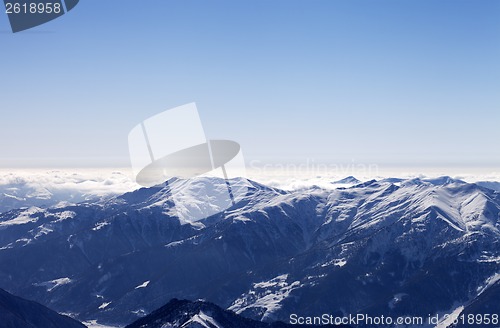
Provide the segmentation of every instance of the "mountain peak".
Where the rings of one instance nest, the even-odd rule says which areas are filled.
[[[464,181],[457,179],[455,179],[449,176],[439,176],[441,177],[434,178],[422,179],[422,181],[430,183],[434,185],[444,185],[456,183],[462,184],[466,183]]]
[[[357,184],[361,182],[361,181],[357,179],[353,176],[350,176],[346,177],[337,181],[331,182],[334,184]]]

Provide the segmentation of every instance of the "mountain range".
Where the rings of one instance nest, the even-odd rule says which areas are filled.
[[[180,210],[184,217],[208,204],[206,199],[188,198],[199,190],[227,188],[226,181],[215,178],[170,181],[168,185],[140,189],[119,196],[65,206],[39,207],[33,206],[0,213],[0,286],[17,295],[35,300],[60,312],[67,313],[83,321],[96,320],[103,323],[125,325],[146,315],[173,299],[204,299],[247,318],[263,322],[290,321],[290,315],[317,316],[326,313],[338,316],[361,313],[373,316],[422,316],[450,314],[498,312],[500,276],[500,194],[493,189],[446,177],[435,179],[386,179],[361,183],[351,178],[341,181],[351,186],[328,190],[317,187],[292,191],[276,189],[245,179],[234,180],[231,184],[247,191],[231,208],[200,221],[186,222],[175,215]],[[171,201],[174,194],[187,195],[183,204]]]

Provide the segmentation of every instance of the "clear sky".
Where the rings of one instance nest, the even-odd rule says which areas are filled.
[[[241,144],[247,160],[280,161],[302,161],[306,158],[335,163],[352,161],[372,163],[500,166],[500,0],[422,0],[367,1],[302,0],[200,1],[138,0],[82,0],[74,10],[58,19],[29,31],[11,34],[6,14],[0,13],[0,109],[1,113],[0,144],[0,166],[101,165],[128,165],[127,133],[143,119],[169,108],[196,101],[208,138],[234,139]]]

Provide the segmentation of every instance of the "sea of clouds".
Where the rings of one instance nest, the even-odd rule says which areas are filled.
[[[106,198],[132,191],[142,187],[135,182],[131,169],[126,168],[114,169],[105,168],[95,169],[71,169],[0,169],[0,212],[10,209],[25,206],[54,206],[60,203],[76,203]],[[468,182],[489,181],[500,181],[500,171],[489,169],[437,168],[390,168],[367,171],[361,170],[322,172],[305,167],[301,170],[296,167],[284,166],[269,166],[264,169],[255,166],[248,169],[246,177],[266,185],[286,190],[306,189],[315,186],[326,189],[332,189],[345,186],[334,182],[349,176],[355,176],[359,181],[377,180],[389,177],[406,178],[433,178],[445,175]]]

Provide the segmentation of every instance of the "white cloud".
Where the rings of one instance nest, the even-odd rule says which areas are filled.
[[[68,170],[42,170],[38,169],[24,170],[11,170],[1,169],[0,174],[0,212],[25,206],[54,206],[61,202],[77,203],[83,201],[112,196],[134,190],[140,187],[133,180],[128,170],[90,169]]]

